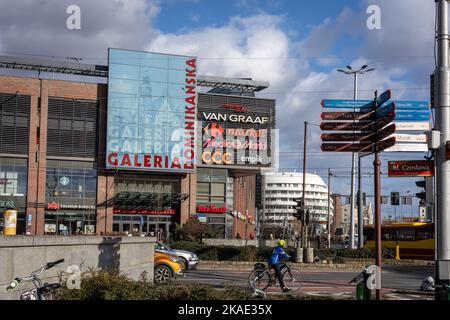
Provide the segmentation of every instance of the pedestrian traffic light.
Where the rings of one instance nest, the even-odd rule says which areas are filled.
[[[391,192],[391,205],[396,206],[400,205],[400,196],[399,192]]]

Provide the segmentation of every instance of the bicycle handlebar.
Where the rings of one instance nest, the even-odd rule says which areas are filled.
[[[65,261],[64,259],[62,259],[52,262],[47,263],[46,268],[46,269],[50,269],[51,268],[58,264],[59,264]]]

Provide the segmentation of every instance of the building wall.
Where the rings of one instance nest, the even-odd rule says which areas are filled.
[[[106,270],[117,268],[126,275],[137,281],[142,273],[147,270],[150,282],[153,278],[153,272],[148,272],[154,268],[154,252],[155,238],[125,237],[84,237],[18,236],[14,237],[0,236],[0,285],[0,300],[7,300],[18,299],[21,292],[33,286],[31,283],[24,283],[18,291],[6,292],[7,285],[16,277],[29,275],[33,271],[38,269],[47,263],[61,259],[65,259],[65,261],[42,274],[42,281],[50,283],[59,281],[58,275],[62,272],[66,272],[69,265],[75,265],[83,268],[82,272],[88,271],[88,268]]]
[[[234,228],[233,235],[234,239],[239,233],[242,239],[249,239],[251,235],[255,236],[256,225],[249,222],[251,221],[256,221],[255,217],[256,213],[255,201],[256,179],[256,175],[251,175],[253,176],[239,177],[234,179],[234,206],[235,210],[244,214],[247,209],[248,211],[248,215],[253,219],[248,219],[247,221],[243,221],[237,217],[234,217]]]
[[[264,203],[264,216],[267,223],[274,223],[282,226],[285,218],[287,222],[292,222],[296,219],[292,215],[297,211],[293,208],[298,204],[293,200],[302,198],[303,190],[303,173],[286,172],[282,173],[266,173],[263,175],[264,179],[263,195]],[[318,222],[326,228],[326,224],[328,216],[328,190],[327,186],[320,176],[313,174],[306,174],[306,192],[305,196],[306,208],[311,210],[311,214],[310,221],[314,221]],[[333,205],[331,202],[330,207],[330,214],[333,215]]]
[[[44,235],[44,221],[46,204],[46,175],[47,159],[87,161],[97,161],[97,210],[96,233],[99,235],[111,233],[113,221],[113,207],[105,203],[115,195],[114,185],[115,181],[115,172],[105,170],[106,133],[107,123],[107,85],[103,84],[82,83],[66,81],[7,76],[0,76],[0,92],[4,93],[30,95],[31,99],[29,135],[28,170],[27,197],[27,204],[26,213],[32,215],[32,225],[29,232],[34,235]],[[69,157],[47,157],[47,137],[48,103],[49,97],[84,100],[91,100],[98,101],[98,116],[97,120],[98,142],[97,155],[95,159],[84,159]],[[196,179],[195,174],[191,175],[182,175],[181,192],[190,196],[181,206],[181,223],[185,222],[191,213],[195,212],[195,201]],[[15,157],[15,155],[6,155],[10,157]]]

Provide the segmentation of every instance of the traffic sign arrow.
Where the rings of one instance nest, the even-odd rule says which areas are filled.
[[[344,108],[353,109],[357,108],[368,109],[373,109],[374,105],[373,100],[343,100],[325,99],[321,101],[322,108]],[[430,108],[428,101],[394,101],[398,110],[429,110]]]
[[[396,112],[396,115],[395,120],[398,121],[430,121],[431,116],[431,112],[427,110],[400,110]]]
[[[376,136],[379,141],[395,133],[395,126],[394,122],[393,124],[387,126],[378,132],[378,134],[372,133],[368,134],[366,133],[339,133],[321,134],[321,140],[325,142],[338,141],[336,142],[347,141],[353,141],[372,142]]]
[[[321,101],[322,108],[372,108],[374,107],[373,100],[341,100],[329,99],[325,99]]]
[[[398,110],[429,110],[430,108],[430,104],[426,101],[396,101],[395,103]]]
[[[396,122],[396,130],[399,131],[426,131],[430,130],[430,123],[428,122]]]
[[[385,152],[424,152],[428,151],[428,145],[426,144],[404,143],[406,144],[396,144],[392,146],[385,150]]]
[[[366,142],[364,143],[323,143],[321,146],[321,150],[325,152],[358,152],[363,149],[373,144],[370,142]]]
[[[392,112],[374,122],[366,123],[368,122],[331,122],[321,123],[320,128],[325,131],[357,131],[370,132],[378,128],[379,129],[385,126],[394,120],[395,112]]]
[[[375,144],[371,144],[368,146],[360,150],[360,152],[366,152],[370,151],[374,152],[376,146],[378,152],[381,152],[395,145],[396,141],[396,138],[394,137],[390,137],[386,139],[378,142]]]
[[[372,120],[374,113],[374,111],[370,111],[368,112],[322,112],[321,116],[322,120]]]
[[[425,143],[427,142],[427,138],[425,134],[414,134],[395,134],[396,140],[398,142],[410,142]]]
[[[377,119],[381,117],[385,116],[391,113],[396,112],[396,104],[393,102],[392,102],[380,108],[376,111],[376,117]]]
[[[391,124],[385,127],[377,132],[372,133],[369,135],[363,138],[362,141],[375,141],[375,138],[377,142],[378,141],[382,140],[390,136],[395,133],[396,129],[396,127],[395,123],[391,123]]]
[[[383,104],[387,101],[391,99],[391,90],[386,90],[386,91],[379,95],[376,101],[377,101],[377,105],[380,106]]]

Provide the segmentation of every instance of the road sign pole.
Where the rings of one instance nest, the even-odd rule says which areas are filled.
[[[361,158],[358,153],[358,248],[363,248],[364,241],[363,236],[363,226],[364,222],[363,220],[364,210],[363,199],[362,194],[363,196],[362,185],[362,171],[361,173],[362,166],[362,162]]]
[[[331,174],[332,176],[331,170],[332,169],[328,168],[328,202],[327,200],[328,206],[327,227],[327,247],[330,248],[331,248],[331,219],[330,214],[331,216],[330,207],[331,188]]]
[[[449,60],[449,47],[450,41],[448,33],[448,0],[437,0],[437,17],[438,30],[436,39],[438,47],[437,54],[438,65],[434,73],[435,83],[436,129],[441,132],[441,136],[440,147],[436,156],[437,168],[437,187],[436,191],[437,201],[436,224],[436,281],[435,300],[448,300],[448,295],[446,287],[450,284],[450,179],[450,161],[446,159],[446,142],[450,140],[450,85],[449,81],[450,77]]]
[[[376,290],[376,299],[381,301],[382,297],[382,292],[381,288],[382,282],[381,278],[382,272],[381,273],[382,261],[381,224],[381,175],[380,171],[381,163],[379,156],[378,144],[376,142],[374,145],[374,155],[375,155],[373,164],[374,166],[374,179],[375,211],[375,231],[376,245],[375,243],[376,251],[376,263],[380,277],[379,277]],[[375,94],[375,110],[378,106],[377,99],[377,91]],[[375,128],[375,143],[377,140],[377,128]]]

